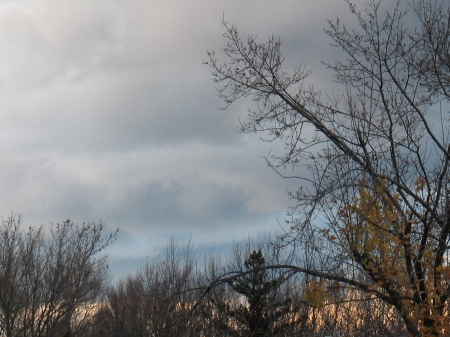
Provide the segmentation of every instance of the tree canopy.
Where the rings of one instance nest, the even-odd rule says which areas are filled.
[[[116,238],[116,232],[103,235],[104,223],[84,223],[80,226],[68,220],[50,226],[50,232],[46,236],[42,226],[25,229],[20,216],[12,216],[0,222],[0,334],[7,337],[20,336],[79,336],[87,334],[91,326],[91,316],[107,286],[108,267],[105,256],[100,255]]]
[[[330,21],[326,33],[331,39],[332,45],[345,53],[347,57],[325,65],[334,71],[334,80],[342,86],[344,94],[335,94],[317,90],[307,85],[309,71],[302,65],[289,72],[283,68],[282,39],[273,37],[262,43],[251,35],[244,41],[236,28],[224,22],[227,45],[222,49],[224,57],[209,51],[207,61],[227,107],[239,99],[252,98],[255,105],[242,125],[242,132],[259,132],[267,140],[284,142],[285,152],[266,155],[267,163],[282,175],[298,178],[299,188],[289,193],[296,202],[292,212],[294,219],[285,240],[319,261],[328,260],[326,264],[319,263],[278,266],[336,281],[382,300],[396,309],[402,317],[411,336],[437,336],[450,331],[450,322],[447,314],[450,291],[448,257],[450,226],[449,174],[450,146],[449,134],[450,66],[450,10],[448,2],[420,0],[408,4],[399,2],[388,12],[381,11],[381,1],[370,0],[362,11],[346,1],[358,27],[350,30],[338,20]]]

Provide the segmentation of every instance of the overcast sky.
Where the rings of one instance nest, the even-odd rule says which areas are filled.
[[[220,1],[202,0],[29,0],[1,0],[0,5],[0,212],[5,218],[12,212],[22,214],[26,225],[56,222],[69,218],[77,223],[104,220],[111,231],[120,228],[117,242],[108,250],[112,274],[117,278],[133,272],[145,263],[146,258],[161,251],[171,236],[181,239],[191,235],[196,248],[202,251],[213,249],[225,251],[232,241],[260,231],[277,228],[284,220],[289,201],[285,190],[298,188],[296,181],[283,180],[266,166],[261,154],[278,145],[262,143],[255,134],[239,134],[239,118],[244,118],[250,102],[240,102],[225,112],[217,109],[221,104],[207,67],[201,64],[208,50],[217,50],[224,45],[222,19],[237,26],[244,37],[251,32],[263,40],[271,34],[283,37],[287,63],[293,65],[302,62],[314,71],[311,81],[326,90],[331,87],[332,75],[319,61],[333,59],[333,51],[323,30],[329,19],[348,17],[348,8],[344,0],[224,0]]]

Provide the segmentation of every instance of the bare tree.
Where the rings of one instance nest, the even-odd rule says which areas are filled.
[[[194,253],[191,240],[180,246],[173,238],[167,246],[165,254],[159,255],[152,259],[140,270],[136,274],[117,284],[109,289],[106,304],[96,315],[96,321],[101,323],[96,329],[104,334],[108,334],[120,336],[190,336],[194,331],[193,325],[187,318],[196,296],[196,291],[187,291],[196,287],[196,279]]]
[[[107,272],[106,256],[98,256],[115,238],[115,232],[107,236],[102,235],[103,223],[78,226],[69,220],[52,226],[50,236],[44,234],[43,227],[25,229],[19,216],[12,216],[6,220],[2,220],[0,231],[0,332],[8,337],[17,336],[62,336],[68,333],[74,336],[81,336],[90,323],[89,318],[108,281]]]
[[[345,95],[325,94],[306,85],[305,81],[310,73],[301,66],[289,73],[282,68],[284,57],[281,50],[281,39],[271,37],[267,42],[259,42],[252,36],[243,42],[236,28],[225,23],[227,44],[223,50],[227,62],[220,62],[214,52],[209,52],[207,61],[216,82],[222,84],[219,90],[227,106],[241,98],[251,97],[256,105],[242,126],[242,132],[262,132],[268,141],[279,140],[285,144],[285,153],[268,154],[267,163],[285,177],[289,168],[296,172],[289,176],[297,178],[302,185],[290,195],[298,202],[293,212],[296,218],[286,239],[302,248],[316,260],[326,256],[329,262],[326,269],[303,264],[278,266],[341,283],[376,297],[396,309],[412,336],[437,336],[450,331],[447,309],[450,292],[448,256],[450,225],[449,172],[450,148],[448,118],[450,58],[450,11],[448,2],[419,0],[408,6],[400,2],[388,12],[381,12],[380,1],[370,0],[361,12],[351,2],[347,3],[358,27],[351,31],[338,21],[330,22],[326,32],[335,46],[347,54],[347,58],[328,65],[335,73],[335,80],[343,86]]]

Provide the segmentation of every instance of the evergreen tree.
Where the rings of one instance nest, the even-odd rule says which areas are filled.
[[[280,319],[287,314],[293,311],[291,305],[290,299],[283,301],[278,301],[274,300],[273,293],[279,285],[279,280],[270,278],[267,271],[261,268],[265,266],[265,259],[261,251],[254,251],[244,262],[245,271],[251,272],[229,283],[232,289],[245,297],[247,303],[236,306],[225,306],[228,316],[240,323],[241,329],[239,335],[260,337],[265,336],[273,336],[281,332],[286,327],[281,324],[277,324]]]

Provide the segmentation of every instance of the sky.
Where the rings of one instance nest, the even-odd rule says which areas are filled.
[[[237,26],[242,35],[255,34],[262,41],[272,34],[282,37],[287,66],[303,64],[314,71],[309,81],[324,90],[333,88],[332,75],[320,61],[332,61],[337,55],[324,31],[328,19],[349,18],[348,5],[342,0],[145,0],[0,0],[0,172],[0,215],[7,217],[12,213],[21,214],[26,226],[60,222],[68,218],[77,223],[103,220],[107,225],[107,231],[119,230],[117,241],[108,250],[112,278],[117,279],[134,272],[150,258],[162,251],[171,237],[182,240],[190,236],[198,251],[226,251],[233,242],[258,232],[277,229],[284,221],[290,201],[285,191],[298,189],[298,181],[281,178],[267,166],[262,156],[270,150],[282,151],[280,144],[260,142],[258,134],[239,134],[239,119],[244,120],[251,101],[241,101],[224,111],[217,108],[224,105],[218,95],[207,66],[201,64],[208,50],[219,50],[224,44],[222,20]]]

